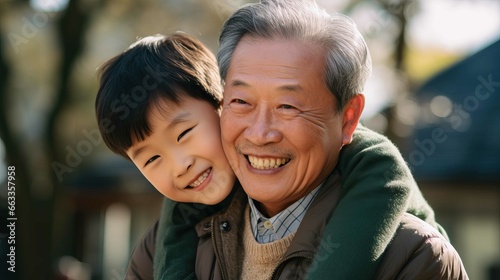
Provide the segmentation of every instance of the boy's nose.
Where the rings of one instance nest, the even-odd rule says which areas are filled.
[[[176,154],[173,162],[174,162],[173,170],[174,174],[173,175],[177,178],[182,176],[188,172],[192,165],[193,165],[194,161],[193,157],[182,155]]]

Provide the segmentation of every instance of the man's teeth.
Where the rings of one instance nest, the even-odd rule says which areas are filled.
[[[258,169],[268,169],[277,168],[287,163],[290,160],[287,158],[259,158],[252,156],[248,156],[249,161],[252,167]]]
[[[210,173],[211,169],[207,169],[200,177],[198,177],[196,181],[189,185],[190,187],[194,188],[198,187],[201,183],[203,183]]]

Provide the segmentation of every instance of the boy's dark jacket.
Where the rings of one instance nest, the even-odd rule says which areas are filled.
[[[329,237],[324,241],[342,245],[335,249],[335,254],[329,254],[326,249],[320,246],[315,256],[323,256],[322,260],[315,270],[309,273],[310,279],[324,279],[326,274],[331,279],[372,279],[381,261],[381,257],[399,226],[405,212],[411,213],[437,228],[444,234],[443,230],[436,224],[433,212],[423,197],[399,151],[387,138],[360,125],[354,134],[353,142],[342,149],[336,169],[340,173],[342,187],[339,202],[324,228],[323,237]],[[232,197],[228,197],[224,202],[216,206],[205,206],[197,204],[176,203],[166,198],[159,222],[138,245],[132,257],[127,275],[134,276],[142,275],[140,279],[152,279],[152,260],[154,255],[154,271],[155,279],[196,279],[194,271],[198,239],[194,227],[197,223],[228,205]]]

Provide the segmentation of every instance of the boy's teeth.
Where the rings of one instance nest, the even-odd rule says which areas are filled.
[[[258,169],[268,169],[277,168],[287,163],[290,160],[287,158],[277,158],[279,159],[273,158],[258,158],[254,156],[248,156],[249,161],[252,167]]]
[[[199,177],[198,178],[196,181],[189,185],[190,187],[194,188],[198,187],[201,183],[203,183],[208,176],[211,170],[212,169],[209,169],[207,170]]]

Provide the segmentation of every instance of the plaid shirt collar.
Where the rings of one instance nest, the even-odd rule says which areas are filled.
[[[297,230],[308,208],[314,199],[322,185],[322,184],[316,188],[305,196],[294,203],[281,212],[270,218],[266,218],[256,207],[253,200],[249,196],[250,214],[250,219],[252,231],[256,240],[260,243],[269,243],[283,238]]]

